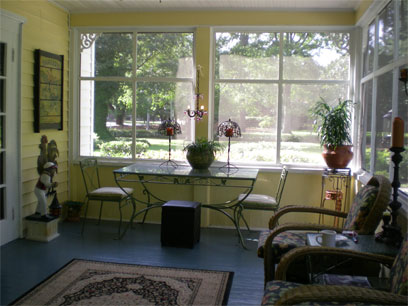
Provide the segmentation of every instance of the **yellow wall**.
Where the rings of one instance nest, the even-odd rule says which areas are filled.
[[[356,17],[355,22],[356,24],[363,15],[368,8],[372,5],[373,1],[374,0],[362,0],[358,9],[356,13]]]
[[[39,176],[36,170],[37,158],[40,153],[38,146],[42,135],[47,135],[49,140],[56,140],[60,154],[58,158],[59,169],[55,180],[59,182],[58,190],[58,199],[62,202],[68,198],[68,104],[69,84],[68,80],[69,46],[69,17],[67,13],[45,0],[34,1],[12,0],[0,0],[0,8],[21,16],[25,18],[27,22],[23,25],[22,42],[22,78],[21,82],[22,92],[21,110],[22,124],[22,204],[22,218],[33,213],[37,204],[37,200],[33,192],[35,184]],[[51,130],[44,130],[39,133],[35,133],[33,128],[34,114],[33,94],[34,52],[35,48],[64,56],[64,72],[63,131]]]
[[[221,187],[215,188],[183,186],[150,184],[148,187],[156,196],[165,200],[180,200],[199,201],[203,203],[218,203],[230,200],[239,195],[244,190],[239,188],[229,188]],[[320,202],[322,187],[322,178],[320,172],[312,173],[301,173],[294,170],[290,170],[281,202],[281,206],[292,205],[303,205],[320,206]],[[260,193],[274,196],[276,191],[280,176],[280,170],[273,171],[261,171],[258,176],[253,193]],[[202,226],[212,226],[231,227],[232,224],[227,217],[216,211],[207,209],[203,209],[201,222]],[[270,212],[248,210],[243,213],[251,228],[266,228],[272,213]],[[71,175],[71,199],[77,201],[83,201],[85,192],[82,180],[78,180],[81,176],[79,166],[73,165]],[[106,166],[101,169],[102,186],[115,186],[113,170],[120,167]],[[282,218],[282,222],[318,222],[317,215],[302,215],[300,220],[299,215],[294,214]],[[119,216],[117,205],[105,204],[103,212],[103,218],[109,220],[118,220]],[[123,187],[133,187],[135,191],[135,198],[147,202],[147,197],[143,192],[141,184],[137,183],[133,183],[130,185],[123,185]],[[161,213],[161,209],[155,209],[148,213],[147,222],[160,223]],[[88,213],[89,218],[98,218],[100,202],[91,202]],[[124,209],[124,219],[129,220],[131,213],[131,208],[129,206]],[[325,208],[329,208],[334,209],[334,201],[326,201]],[[334,220],[330,217],[326,217],[325,224],[332,224]],[[139,204],[137,204],[137,211],[147,206]],[[331,184],[327,181],[325,189],[331,189]],[[141,215],[136,219],[141,221]],[[350,186],[350,192],[354,188]]]
[[[82,14],[71,14],[71,24],[73,27],[78,26],[177,26],[215,26],[244,25],[246,26],[297,25],[309,26],[322,25],[344,26],[345,25],[354,26],[356,17],[354,12],[289,12],[279,11],[279,12],[265,11],[174,11],[168,12],[149,12],[127,13],[104,13]]]

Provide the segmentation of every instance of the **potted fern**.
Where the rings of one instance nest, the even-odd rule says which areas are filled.
[[[184,151],[187,151],[186,157],[189,163],[193,169],[208,169],[214,160],[216,152],[222,151],[223,147],[219,142],[212,141],[204,138],[199,138],[199,139],[191,143],[184,147]]]
[[[318,134],[320,140],[320,144],[324,149],[322,155],[328,167],[331,168],[337,169],[346,167],[353,157],[351,138],[351,107],[353,103],[351,100],[343,100],[339,99],[337,104],[333,106],[329,105],[322,97],[321,100],[316,102],[314,106],[310,110],[311,115],[315,120],[313,125]]]

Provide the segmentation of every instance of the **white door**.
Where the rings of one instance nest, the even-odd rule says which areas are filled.
[[[0,246],[19,237],[20,227],[21,187],[21,173],[20,162],[21,158],[20,149],[20,79],[20,55],[21,27],[23,20],[19,17],[0,9]]]

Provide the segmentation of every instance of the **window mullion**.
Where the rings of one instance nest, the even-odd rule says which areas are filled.
[[[137,89],[136,75],[137,69],[137,32],[133,32],[133,59],[132,68],[133,72],[132,89],[133,90],[132,97],[132,160],[136,160],[136,128],[137,104],[136,106],[137,101],[136,97]]]
[[[280,159],[281,137],[282,118],[283,114],[283,85],[282,81],[283,77],[283,45],[284,41],[282,32],[280,32],[279,35],[280,36],[279,43],[280,43],[279,50],[279,64],[278,81],[279,79],[278,88],[278,94],[277,113],[276,136],[277,141],[276,142],[276,163],[279,164],[281,163]]]
[[[370,173],[375,174],[375,169],[376,137],[376,124],[377,116],[376,118],[377,100],[377,93],[378,77],[373,75],[372,101],[372,110],[371,117],[372,115],[371,128],[371,143],[370,166]],[[377,15],[375,22],[375,28],[374,49],[373,72],[378,70],[378,56],[379,24],[379,18]]]

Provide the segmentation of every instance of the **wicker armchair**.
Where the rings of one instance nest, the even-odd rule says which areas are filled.
[[[378,225],[389,202],[391,194],[391,185],[388,179],[383,176],[373,176],[370,180],[357,194],[350,209],[349,213],[335,211],[323,208],[291,205],[282,208],[276,212],[269,222],[269,231],[261,233],[258,246],[258,256],[264,258],[265,280],[265,284],[269,281],[273,279],[275,271],[275,264],[279,263],[281,257],[290,250],[298,247],[306,245],[306,233],[312,231],[317,231],[325,229],[330,229],[340,233],[345,230],[353,230],[362,235],[373,234]],[[280,217],[288,213],[295,213],[317,213],[345,218],[346,220],[342,228],[322,224],[288,223],[276,226]]]
[[[347,250],[335,248],[317,247],[302,247],[292,250],[283,256],[276,271],[275,280],[267,283],[262,303],[263,306],[274,305],[294,305],[298,304],[305,305],[367,305],[371,304],[380,305],[407,305],[408,301],[408,259],[407,257],[408,245],[406,238],[395,260],[391,257]],[[300,258],[307,256],[343,256],[353,259],[373,262],[391,266],[390,279],[390,286],[388,291],[382,291],[370,288],[366,288],[344,285],[305,285],[286,281],[286,275],[288,270],[293,263]]]

